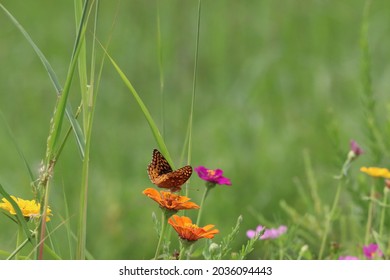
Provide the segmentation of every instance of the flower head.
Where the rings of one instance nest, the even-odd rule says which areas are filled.
[[[354,153],[355,157],[356,157],[362,154],[363,152],[363,151],[359,145],[358,145],[356,141],[352,140],[350,142],[350,151]]]
[[[162,191],[158,192],[158,191],[152,188],[148,188],[143,191],[143,195],[144,194],[158,203],[160,207],[169,211],[178,212],[176,211],[187,209],[198,209],[200,208],[197,204],[193,202],[189,202],[190,198],[189,198],[185,196],[181,196],[170,192]]]
[[[29,219],[38,218],[40,215],[40,203],[38,203],[34,200],[25,200],[11,196],[12,199],[16,202],[20,209],[24,217]],[[16,215],[16,213],[11,203],[5,198],[3,198],[1,203],[0,201],[0,209],[7,211],[12,215]],[[51,210],[48,206],[46,214],[46,222],[50,221]]]
[[[199,227],[192,223],[191,219],[185,216],[181,217],[177,215],[173,215],[172,217],[168,219],[168,223],[173,227],[178,234],[181,239],[192,242],[202,238],[206,238],[211,239],[213,238],[215,234],[219,233],[219,229],[213,229],[215,226],[210,224],[203,227]]]
[[[262,240],[269,239],[274,239],[285,233],[287,230],[287,226],[283,225],[282,225],[277,228],[275,228],[265,229],[263,234],[258,238]],[[255,229],[257,230],[248,230],[247,233],[246,232],[248,238],[253,238],[257,236],[264,228],[264,227],[260,225]]]
[[[362,167],[361,166],[360,171],[365,173],[373,177],[377,177],[388,178],[389,180],[390,176],[390,172],[387,168],[369,167]]]
[[[340,260],[359,260],[359,258],[354,256],[341,256],[337,259]]]
[[[383,255],[382,251],[380,250],[378,245],[374,243],[372,243],[367,246],[363,246],[363,252],[365,256],[369,259],[371,259],[375,257],[382,257]]]
[[[216,170],[211,169],[207,169],[207,168],[203,166],[199,166],[194,169],[197,173],[198,175],[201,179],[214,184],[225,185],[231,185],[231,181],[227,178],[222,176],[223,174],[223,170],[219,169],[214,169]]]

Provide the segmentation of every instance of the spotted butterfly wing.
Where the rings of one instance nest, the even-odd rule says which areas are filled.
[[[153,155],[152,160],[147,169],[149,177],[152,183],[156,185],[161,188],[169,188],[172,192],[179,191],[181,186],[189,179],[192,174],[192,167],[188,165],[173,171],[167,160],[165,158],[157,149],[153,149]]]

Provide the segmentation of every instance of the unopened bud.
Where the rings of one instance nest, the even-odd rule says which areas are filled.
[[[211,243],[209,247],[209,252],[213,255],[218,254],[220,250],[220,246],[216,243]]]

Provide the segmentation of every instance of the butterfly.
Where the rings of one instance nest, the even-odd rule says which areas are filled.
[[[147,168],[148,174],[151,182],[161,188],[165,188],[169,189],[173,192],[180,191],[183,184],[191,177],[192,173],[192,166],[188,165],[173,171],[170,165],[163,155],[156,149],[154,149],[153,152],[152,160]]]

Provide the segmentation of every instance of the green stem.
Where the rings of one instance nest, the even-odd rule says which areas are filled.
[[[24,239],[24,230],[23,228],[19,223],[18,228],[17,239],[16,246],[16,250],[15,259],[18,260],[19,258],[19,252],[21,248],[21,245],[25,242]]]
[[[41,214],[41,223],[39,237],[39,242],[38,259],[41,260],[43,259],[43,249],[45,242],[44,243],[45,238],[46,228],[46,214],[47,208],[49,204],[49,183],[48,181],[45,190],[44,199],[44,203],[41,204],[42,209],[43,207],[43,211]]]
[[[185,250],[184,246],[183,245],[181,241],[180,243],[180,249],[179,258],[177,259],[182,260],[184,260]]]
[[[381,216],[379,232],[380,239],[382,239],[384,226],[386,212],[387,204],[387,198],[389,191],[389,190],[386,185],[384,189],[384,194],[382,207]]]
[[[160,235],[158,243],[155,254],[154,259],[156,260],[158,258],[160,249],[162,244],[162,241],[164,238],[167,226],[166,227],[168,219],[168,215],[163,211],[162,215],[161,228]]]
[[[190,114],[189,118],[188,143],[188,158],[187,163],[190,164],[191,162],[192,140],[193,119],[194,115],[195,98],[196,90],[197,73],[198,65],[199,43],[200,33],[201,11],[201,0],[199,0],[198,3],[197,25],[196,36],[196,40],[195,45],[196,43],[194,58],[195,65],[194,63],[193,82],[192,90],[191,105]],[[188,188],[186,188],[186,196],[188,196]]]
[[[49,180],[44,183],[47,185],[42,186],[44,190],[44,196],[41,203],[41,216],[39,228],[38,243],[38,252],[37,258],[40,260],[44,259],[43,258],[44,244],[46,228],[46,220],[47,210],[49,198],[49,188],[50,184]],[[54,167],[54,162],[50,164],[49,170],[52,170],[53,165]]]
[[[283,245],[283,241],[282,243],[281,239],[278,240],[279,254],[279,260],[283,260],[284,258],[285,247]]]
[[[86,259],[87,251],[86,247],[87,233],[87,219],[88,199],[90,160],[90,152],[94,114],[97,92],[94,87],[98,88],[98,82],[95,84],[95,76],[96,54],[95,40],[92,41],[91,53],[90,80],[88,84],[87,61],[85,46],[87,41],[85,37],[81,40],[82,51],[78,60],[82,102],[83,110],[83,127],[85,138],[85,151],[82,166],[81,191],[80,196],[79,220],[76,258],[82,260]],[[97,30],[98,15],[99,5],[99,1],[91,4],[88,14],[88,19],[93,7],[95,10],[93,24],[93,34],[95,37]],[[84,10],[87,6],[82,7],[82,1],[78,1],[76,5],[76,14],[81,16],[77,23],[84,27],[88,24],[82,20],[84,14]]]
[[[192,241],[191,243],[186,240],[180,240],[180,249],[179,260],[182,260],[187,259],[188,260],[191,253],[190,254],[192,247]],[[186,255],[186,258],[185,257]]]
[[[163,139],[164,137],[165,129],[164,125],[165,113],[164,92],[164,81],[163,60],[162,50],[161,37],[161,30],[160,9],[160,1],[158,0],[156,1],[157,7],[157,43],[158,59],[159,69],[160,83],[161,111],[161,132]]]
[[[214,185],[210,185],[207,181],[206,183],[206,187],[201,201],[200,208],[198,212],[198,214],[196,224],[197,225],[199,226],[201,217],[202,216],[203,208],[206,199],[210,190],[214,187],[215,187],[215,183]],[[192,249],[193,249],[193,245],[191,245],[189,249],[188,256],[191,255]],[[182,254],[183,253],[180,253],[180,257]]]
[[[196,224],[199,226],[200,221],[203,210],[204,203],[209,192],[211,188],[207,186],[206,187],[206,188],[203,195],[198,213]]]
[[[29,242],[29,240],[28,238],[23,240],[24,232],[23,226],[19,225],[17,239],[17,246],[15,250],[7,257],[7,260],[11,260],[14,256],[16,260],[20,259],[19,257],[19,253],[24,246]]]
[[[336,209],[339,201],[342,185],[342,179],[340,179],[338,184],[335,196],[331,210],[326,221],[325,229],[324,232],[321,244],[319,255],[319,259],[321,260],[323,255],[328,234],[330,229],[331,223],[335,215]]]
[[[368,215],[366,229],[365,240],[365,244],[368,244],[369,242],[370,237],[370,233],[372,225],[373,208],[374,200],[375,187],[373,183],[371,188],[370,195],[370,202],[368,211]]]

